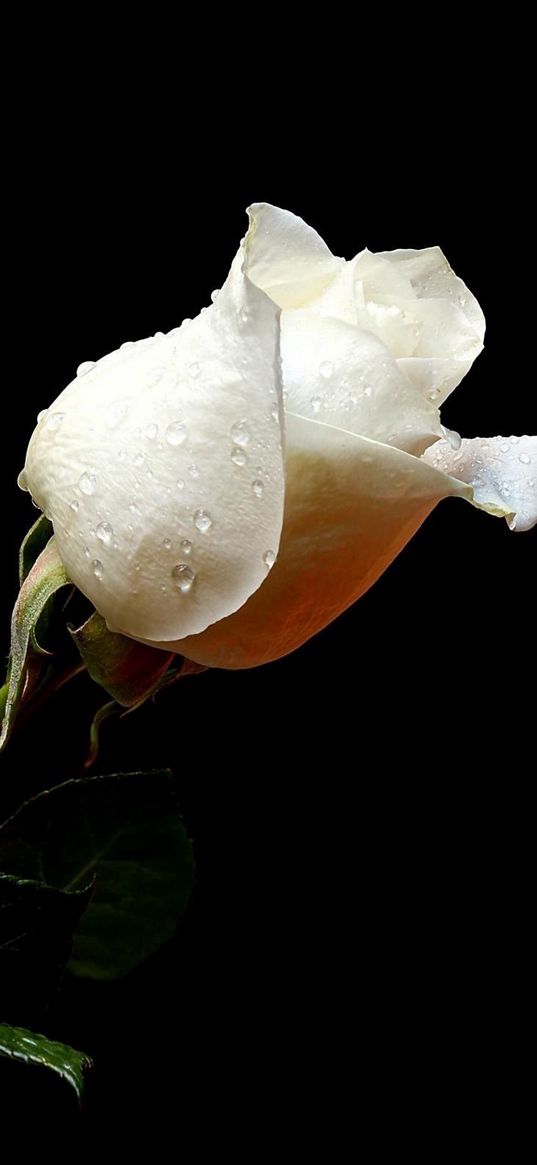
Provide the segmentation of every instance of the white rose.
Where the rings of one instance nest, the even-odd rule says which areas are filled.
[[[215,303],[170,333],[123,346],[93,365],[86,364],[40,420],[30,442],[22,482],[52,520],[61,557],[71,578],[103,615],[111,629],[209,665],[231,668],[255,666],[292,651],[356,600],[381,574],[441,498],[454,494],[508,520],[513,529],[527,529],[537,521],[537,437],[458,440],[442,428],[438,407],[466,373],[482,347],[485,320],[477,302],[437,248],[376,254],[365,251],[349,262],[333,256],[317,234],[293,214],[262,204],[251,208],[249,230]]]

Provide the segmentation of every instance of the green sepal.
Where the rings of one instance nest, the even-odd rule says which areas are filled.
[[[41,682],[50,657],[38,644],[35,635],[35,630],[49,603],[60,588],[71,584],[59,557],[54,537],[51,538],[32,565],[22,584],[13,612],[11,626],[11,645],[5,696],[0,698],[0,710],[3,702],[3,717],[0,735],[0,750],[4,747],[11,731],[21,703],[28,700]],[[29,549],[24,553],[24,542],[21,554],[24,569],[28,559]],[[34,539],[38,536],[36,528],[40,526],[39,521],[33,529]]]
[[[123,707],[134,707],[140,705],[154,693],[174,658],[174,654],[141,644],[134,640],[109,630],[103,617],[96,611],[79,629],[69,628],[87,671],[93,680],[97,683]]]

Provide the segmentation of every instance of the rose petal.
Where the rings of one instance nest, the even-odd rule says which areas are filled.
[[[26,481],[37,503],[51,515],[63,563],[76,585],[90,598],[112,629],[135,637],[164,640],[198,632],[238,608],[267,576],[263,555],[268,547],[278,551],[284,500],[281,388],[279,380],[278,308],[242,274],[243,250],[215,304],[171,334],[113,352],[70,385],[49,410],[31,439],[26,462]]]
[[[335,319],[320,318],[308,308],[282,313],[282,361],[287,409],[291,412],[393,445],[418,454],[443,434],[438,412],[401,373],[387,348],[376,336]]]
[[[429,448],[423,458],[432,466],[472,486],[473,492],[473,503],[476,507],[506,518],[511,529],[518,531],[527,531],[537,523],[537,436],[523,436],[464,439],[457,452],[445,441],[441,441]]]
[[[317,297],[344,266],[344,260],[334,257],[316,231],[295,215],[266,203],[257,203],[248,208],[251,224],[248,238],[249,252],[248,273],[253,282],[264,291],[282,308],[300,307]]]
[[[287,484],[285,519],[279,556],[266,581],[239,611],[200,635],[177,642],[174,647],[189,658],[208,665],[230,668],[253,667],[287,654],[311,637],[363,594],[391,562],[440,499],[450,494],[469,497],[470,489],[430,467],[424,461],[394,448],[289,414],[287,436]]]
[[[414,311],[422,325],[419,343],[414,353],[399,351],[401,369],[423,394],[440,405],[461,381],[482,349],[485,330],[485,319],[478,301],[460,278],[456,276],[439,246],[418,250],[399,250],[379,253],[377,258],[382,259],[411,287],[421,306],[415,310],[410,302],[406,305],[408,310]],[[378,298],[382,303],[382,295],[390,292],[391,288],[380,288]],[[404,307],[402,295],[397,305]]]

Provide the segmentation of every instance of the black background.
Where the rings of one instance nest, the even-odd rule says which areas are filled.
[[[454,500],[441,504],[385,575],[359,603],[293,656],[250,673],[213,672],[189,680],[134,717],[105,729],[102,771],[171,764],[198,862],[196,894],[173,942],[123,983],[67,983],[43,1023],[47,1031],[95,1055],[97,1069],[79,1130],[172,1134],[178,1154],[187,1137],[202,1151],[209,1133],[217,1134],[222,1152],[240,1149],[257,1162],[259,1145],[294,1152],[313,1144],[337,1161],[348,1138],[374,1132],[379,1149],[390,1131],[406,1144],[419,1144],[430,1117],[443,1145],[468,1115],[477,1145],[482,1124],[493,1130],[513,1089],[523,1110],[527,1088],[520,1064],[526,1041],[532,972],[529,959],[533,897],[529,882],[531,744],[535,715],[535,534],[512,536],[505,524]],[[57,72],[44,64],[28,120],[8,117],[3,426],[2,649],[7,652],[9,612],[16,593],[16,549],[35,512],[15,484],[36,416],[74,375],[77,364],[195,314],[221,284],[244,228],[247,203],[264,199],[293,210],[317,228],[336,254],[438,243],[484,307],[488,326],[485,352],[443,410],[443,422],[468,436],[535,431],[533,314],[524,293],[529,231],[528,166],[517,133],[524,95],[517,86],[506,97],[494,66],[472,87],[473,61],[454,51],[441,61],[435,51],[404,69],[376,43],[344,66],[334,91],[316,56],[297,80],[293,58],[273,58],[269,75],[259,67],[254,32],[246,59],[234,51],[221,76],[201,66],[200,40],[162,45],[167,29],[153,30],[148,46],[114,45],[81,59],[78,39]],[[30,790],[78,774],[96,691],[82,678],[3,757],[5,809]],[[19,1086],[27,1112],[65,1123],[70,1103],[61,1089],[27,1084]],[[182,84],[181,64],[189,61],[197,80]]]

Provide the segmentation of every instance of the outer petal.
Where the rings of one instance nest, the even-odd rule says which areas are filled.
[[[287,407],[290,412],[381,441],[418,454],[443,434],[438,410],[422,396],[401,372],[388,349],[376,336],[335,319],[321,318],[308,308],[282,313],[282,363]]]
[[[265,203],[251,205],[248,211],[251,223],[248,237],[249,257],[248,273],[253,282],[264,291],[282,308],[300,307],[318,297],[345,265],[344,260],[334,257],[320,236],[300,218],[291,213]]]
[[[135,637],[163,641],[198,632],[240,607],[266,577],[265,552],[278,550],[284,503],[281,390],[279,379],[279,309],[242,274],[242,252],[214,306],[172,333],[112,353],[66,388],[42,420],[30,441],[25,470],[26,482],[37,502],[51,516],[64,566],[77,586],[88,596],[113,629]]]
[[[450,494],[470,497],[470,489],[433,469],[423,461],[398,450],[319,423],[290,415],[288,421],[287,488],[285,518],[280,554],[265,583],[238,612],[199,635],[175,643],[176,650],[203,664],[228,668],[245,668],[268,662],[294,650],[356,600],[378,578],[441,498]]]
[[[517,531],[527,531],[537,523],[537,436],[521,436],[463,439],[459,451],[454,451],[447,442],[441,441],[426,451],[424,458],[429,464],[442,471],[471,485],[473,490],[473,505],[495,515],[506,517],[510,528]]]

